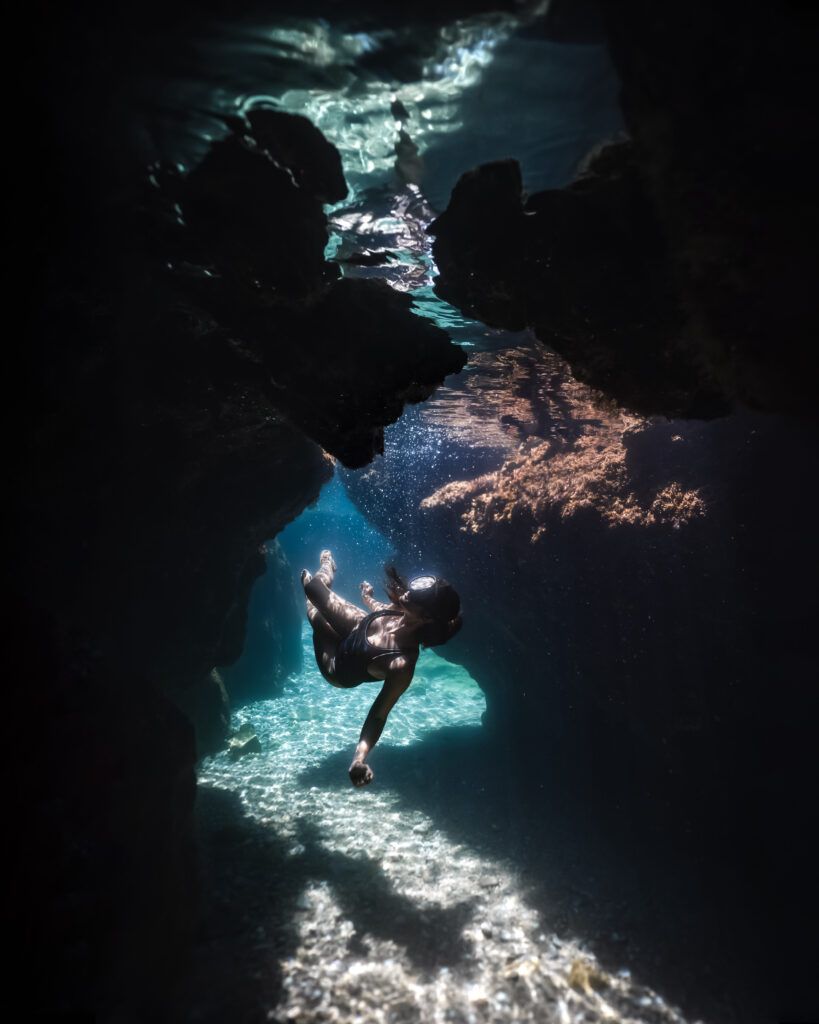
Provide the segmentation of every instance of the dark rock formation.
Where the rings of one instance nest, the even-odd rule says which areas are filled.
[[[213,669],[205,678],[181,690],[177,689],[173,692],[173,701],[194,726],[196,755],[197,761],[223,750],[230,731],[231,702],[221,674],[217,669]]]
[[[514,161],[484,166],[461,177],[447,209],[430,227],[440,274],[436,291],[462,309],[492,325],[518,329],[527,325],[568,360],[576,376],[640,413],[706,417],[718,414],[736,402],[761,410],[805,415],[814,409],[809,338],[816,336],[819,319],[812,283],[819,277],[819,261],[811,240],[819,224],[819,210],[813,188],[798,168],[810,166],[818,145],[816,124],[804,107],[816,84],[813,54],[818,36],[816,17],[791,6],[734,10],[731,4],[676,4],[659,8],[636,1],[604,4],[613,55],[623,82],[623,107],[633,141],[605,148],[570,187],[525,197]]]
[[[9,973],[11,988],[25,994],[33,1019],[47,1008],[47,1017],[71,1019],[76,1012],[93,1013],[101,1020],[115,1019],[125,1004],[130,1012],[152,1014],[154,997],[172,977],[191,928],[191,908],[195,895],[192,819],[195,784],[193,731],[189,722],[150,680],[120,660],[103,654],[85,639],[61,630],[54,616],[15,605],[7,619],[18,656],[14,699],[21,723],[12,730],[10,754],[16,776],[7,809],[10,856],[7,863],[14,942],[10,944]]]
[[[239,728],[228,740],[228,751],[230,759],[235,761],[242,757],[255,753],[260,753],[262,749],[261,743],[252,726],[246,723]]]
[[[819,38],[819,17],[814,6],[802,3],[740,5],[733,2],[653,5],[637,0],[602,2],[611,54],[622,82],[621,105],[669,252],[689,326],[689,347],[729,396],[760,410],[813,414],[816,405],[810,367],[819,314],[813,283],[819,275],[819,258],[813,239],[819,226],[819,206],[811,175],[802,171],[814,164],[819,147],[819,127],[812,113],[817,84],[815,53]]]
[[[436,292],[466,312],[493,326],[519,330],[531,325],[538,337],[568,359],[576,376],[634,410],[647,414],[710,416],[725,410],[726,404],[681,340],[684,317],[673,286],[666,249],[629,143],[605,148],[584,176],[567,189],[542,192],[525,199],[518,165],[512,160],[486,165],[464,175],[454,189],[447,210],[428,227],[436,239],[433,249],[440,271]]]
[[[303,598],[296,593],[294,571],[276,541],[265,546],[266,570],[253,589],[247,611],[247,625],[243,650],[239,660],[219,671],[228,688],[231,706],[235,707],[247,702],[271,698],[278,691],[287,675],[300,670],[302,661],[301,631],[303,618]]]
[[[397,418],[405,402],[425,399],[446,374],[460,369],[466,359],[439,329],[410,314],[411,299],[376,281],[340,280],[338,267],[323,260],[328,225],[318,200],[343,198],[346,188],[336,180],[338,154],[316,144],[315,131],[303,118],[293,118],[298,128],[287,135],[287,146],[272,144],[282,115],[263,110],[234,125],[234,134],[215,144],[201,166],[181,177],[175,169],[158,171],[165,214],[156,228],[163,239],[163,252],[176,251],[178,262],[172,270],[176,285],[186,291],[199,310],[231,335],[227,342],[232,357],[253,363],[253,373],[265,380],[269,396],[277,408],[328,451],[349,465],[363,465],[382,447],[382,426]],[[311,174],[305,170],[304,157],[312,155],[327,164]],[[308,192],[314,182],[321,193]]]
[[[66,172],[37,198],[52,244],[44,259],[34,344],[25,350],[17,378],[25,398],[17,415],[20,443],[8,475],[18,503],[11,579],[20,608],[20,719],[36,715],[45,746],[21,742],[15,757],[23,783],[18,833],[25,838],[17,866],[20,900],[11,925],[24,936],[19,976],[34,994],[32,1010],[151,1014],[192,914],[190,818],[195,757],[224,746],[228,728],[224,689],[213,667],[230,665],[241,656],[250,588],[265,566],[260,547],[314,500],[333,469],[323,449],[354,465],[378,451],[383,426],[399,415],[404,401],[422,398],[464,358],[443,333],[409,313],[409,299],[372,282],[346,281],[322,257],[328,234],[321,202],[346,193],[337,152],[305,120],[259,110],[240,123],[189,174],[154,167],[151,188],[134,178],[95,184],[82,175],[93,154],[54,147],[44,165]],[[24,901],[36,892],[35,913]]]

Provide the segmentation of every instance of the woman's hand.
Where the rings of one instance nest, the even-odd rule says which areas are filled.
[[[353,785],[359,788],[371,783],[374,777],[372,769],[364,761],[354,760],[350,766],[348,773],[351,781]]]
[[[372,611],[377,611],[389,607],[375,600],[373,586],[367,581],[363,581],[360,585],[361,594],[363,603]]]

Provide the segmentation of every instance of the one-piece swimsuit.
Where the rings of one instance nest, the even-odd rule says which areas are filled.
[[[377,647],[368,639],[367,634],[371,622],[378,617],[403,614],[402,612],[386,609],[367,614],[338,645],[332,674],[335,685],[346,687],[353,687],[367,681],[374,681],[374,677],[369,674],[368,669],[371,662],[378,658],[388,657],[392,658],[415,649],[403,648],[382,649]]]

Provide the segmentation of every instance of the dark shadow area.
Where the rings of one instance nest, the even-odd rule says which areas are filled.
[[[467,952],[462,933],[472,913],[472,903],[462,903],[448,909],[431,906],[420,906],[407,897],[395,892],[388,878],[376,863],[346,856],[323,848],[319,830],[310,823],[301,822],[299,837],[306,850],[298,860],[308,878],[329,880],[339,905],[357,929],[349,948],[358,956],[366,957],[368,952],[364,941],[368,935],[392,941],[405,948],[407,955],[416,967],[429,971],[442,966],[454,966]]]
[[[241,1024],[265,1020],[267,1011],[280,1001],[282,981],[280,963],[297,949],[297,902],[307,878],[300,863],[287,854],[292,843],[247,817],[236,793],[200,786],[197,793],[196,826],[199,857],[200,922],[190,961],[164,1017],[167,1022],[195,1021],[218,1024],[228,1020]]]
[[[544,932],[585,942],[610,972],[628,967],[636,981],[649,986],[691,1018],[715,1024],[745,1024],[776,1019],[766,1012],[776,998],[757,941],[772,944],[757,894],[745,887],[741,860],[746,851],[726,851],[723,857],[709,845],[709,835],[689,820],[672,822],[639,794],[622,791],[606,806],[607,786],[594,784],[565,752],[554,751],[551,770],[534,773],[524,765],[528,755],[505,742],[495,741],[480,728],[443,730],[410,747],[378,747],[372,758],[377,785],[393,791],[407,808],[422,811],[455,842],[467,844],[479,854],[506,860],[520,876],[531,905],[539,911]],[[302,777],[303,784],[334,788],[346,785],[345,757],[334,755]],[[549,753],[540,750],[541,770]]]
[[[299,945],[298,920],[304,909],[300,898],[308,882],[327,881],[338,903],[355,928],[349,948],[358,956],[366,957],[368,935],[395,942],[406,950],[408,958],[422,971],[455,964],[467,951],[461,934],[472,912],[469,903],[446,909],[417,905],[410,899],[395,892],[379,864],[323,849],[319,831],[307,821],[300,824],[298,844],[246,816],[238,794],[200,785],[196,811],[200,864],[201,916],[192,955],[163,1017],[167,1022],[196,1021],[208,1024],[259,1022],[279,1003],[282,992],[282,962],[295,953]]]

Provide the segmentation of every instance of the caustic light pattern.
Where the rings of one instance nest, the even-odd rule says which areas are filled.
[[[490,858],[452,839],[425,813],[405,806],[389,786],[388,769],[379,769],[379,752],[424,741],[442,729],[477,729],[485,705],[481,691],[465,670],[424,651],[413,684],[397,705],[371,758],[377,778],[367,790],[354,790],[344,771],[377,685],[342,692],[326,684],[313,666],[312,647],[305,631],[305,671],[291,678],[281,698],[249,705],[236,715],[237,724],[251,723],[260,737],[263,753],[232,763],[224,753],[207,761],[200,776],[202,784],[238,792],[248,815],[288,844],[288,857],[305,858],[307,845],[352,867],[343,886],[356,885],[355,863],[362,865],[360,903],[373,902],[370,878],[375,871],[390,895],[377,897],[392,911],[388,928],[363,929],[360,917],[352,921],[330,878],[307,882],[297,901],[297,948],[270,969],[283,975],[281,1003],[269,1008],[268,1019],[320,1024],[417,1022],[477,1024],[512,1021],[564,1024],[612,1021],[624,1024],[686,1024],[682,1016],[654,992],[636,983],[626,971],[608,973],[582,944],[549,934],[549,924],[527,902],[525,887],[510,863]]]

